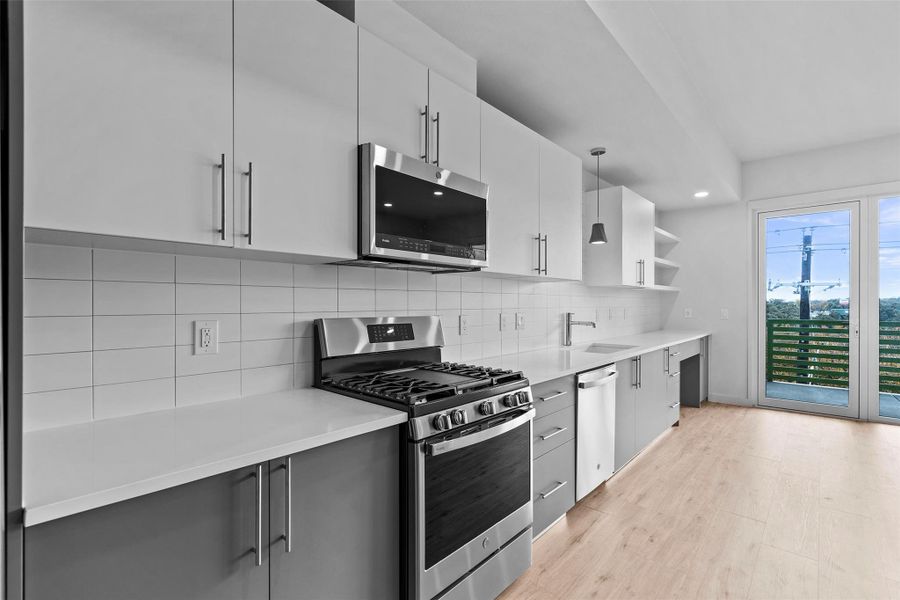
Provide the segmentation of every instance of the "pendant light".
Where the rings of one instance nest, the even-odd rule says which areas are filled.
[[[606,148],[602,147],[596,147],[590,150],[591,155],[597,157],[597,222],[592,225],[591,235],[589,241],[590,244],[605,244],[607,240],[604,224],[600,222],[600,177],[599,172],[600,160],[600,156],[606,153]]]

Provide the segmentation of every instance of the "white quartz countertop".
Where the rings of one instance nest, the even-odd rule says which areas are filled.
[[[30,526],[291,454],[406,422],[407,413],[317,389],[299,389],[253,397],[178,408],[139,415],[25,433],[23,442],[25,526]]]
[[[651,332],[602,340],[593,343],[633,346],[631,348],[609,353],[599,354],[585,351],[590,344],[583,344],[566,348],[551,348],[483,358],[480,363],[493,367],[524,371],[532,386],[561,377],[586,371],[670,346],[702,338],[711,334],[707,331],[658,330]]]

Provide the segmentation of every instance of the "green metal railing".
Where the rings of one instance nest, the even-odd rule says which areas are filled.
[[[768,381],[809,384],[829,387],[844,388],[849,385],[849,363],[850,333],[848,321],[835,320],[768,319],[767,324],[766,355],[766,376]],[[880,391],[890,393],[900,393],[900,322],[881,322],[879,336],[880,358]]]

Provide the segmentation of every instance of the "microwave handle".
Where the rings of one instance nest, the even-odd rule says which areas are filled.
[[[526,412],[510,420],[489,428],[470,434],[440,442],[430,443],[425,445],[426,451],[430,456],[436,456],[467,447],[493,438],[508,432],[532,420],[536,413],[535,409],[531,409]]]

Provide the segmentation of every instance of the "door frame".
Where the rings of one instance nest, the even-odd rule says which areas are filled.
[[[865,419],[868,415],[868,403],[859,402],[864,390],[862,374],[867,372],[867,353],[860,351],[867,337],[863,329],[863,316],[869,314],[868,303],[869,290],[862,287],[862,271],[866,270],[861,252],[869,243],[862,224],[870,221],[865,213],[865,202],[858,198],[832,202],[824,202],[795,205],[788,208],[771,208],[758,210],[755,215],[756,239],[755,257],[756,321],[757,358],[754,378],[757,383],[755,404],[760,407],[775,408],[856,419]],[[765,378],[766,293],[765,226],[765,219],[775,217],[784,217],[813,213],[832,212],[850,209],[851,218],[850,233],[851,240],[850,263],[851,306],[857,309],[851,312],[850,329],[850,363],[847,408],[835,407],[807,402],[766,398]]]

